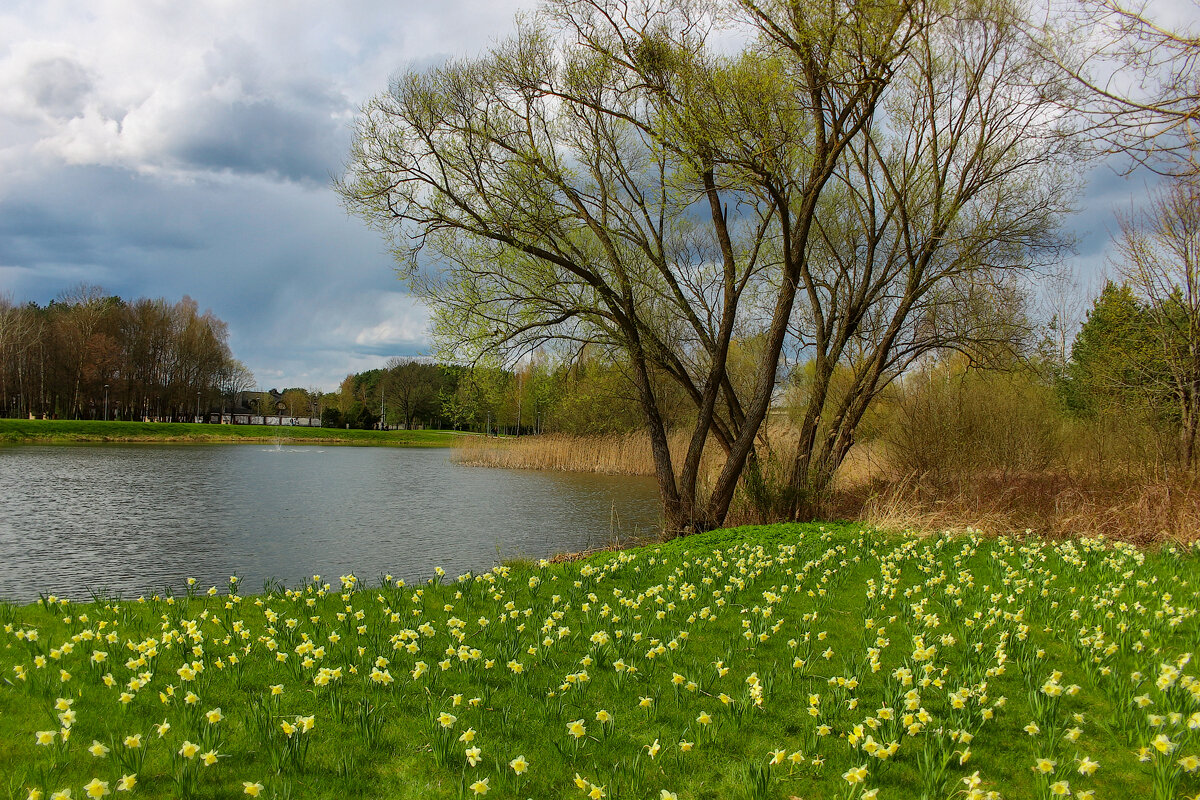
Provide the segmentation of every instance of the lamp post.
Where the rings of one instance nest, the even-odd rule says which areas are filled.
[[[196,411],[195,418],[198,423],[200,417],[199,413],[200,395],[201,394],[200,390],[197,390],[196,397]]]
[[[105,415],[104,417],[105,421],[108,421],[108,412],[109,408],[108,401],[108,397],[109,385],[104,383],[105,399]]]

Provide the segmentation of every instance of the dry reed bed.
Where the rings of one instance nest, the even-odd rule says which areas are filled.
[[[1085,535],[1127,540],[1141,545],[1167,541],[1189,542],[1200,538],[1200,481],[1195,476],[1089,475],[1046,471],[1020,474],[975,474],[936,482],[911,476],[889,480],[879,479],[844,493],[839,504],[856,518],[881,527],[945,530],[959,530],[969,527],[995,533],[1032,531],[1049,538]]]
[[[1047,470],[1020,472],[974,472],[938,478],[900,474],[892,468],[885,448],[879,446],[855,447],[838,474],[834,495],[825,515],[828,519],[855,519],[888,529],[961,530],[969,527],[991,533],[1033,531],[1044,536],[1102,535],[1143,544],[1166,540],[1189,541],[1200,538],[1200,477],[1136,472]],[[467,465],[653,476],[654,468],[648,438],[643,432],[594,437],[547,435],[505,439],[471,438],[455,451],[454,460]],[[727,525],[770,522],[738,496],[727,520]],[[676,463],[681,462],[689,441],[684,433],[672,434],[669,443]],[[786,431],[770,437],[777,450],[788,451]],[[720,464],[719,453],[706,453],[706,474]]]
[[[619,435],[589,437],[554,434],[497,439],[477,437],[465,439],[454,453],[453,460],[464,465],[559,471],[587,472],[626,475],[653,476],[655,472],[648,434],[635,432]],[[686,451],[687,439],[683,434],[675,434],[669,439],[673,458],[679,461]]]

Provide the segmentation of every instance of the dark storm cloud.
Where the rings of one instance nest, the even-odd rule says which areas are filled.
[[[228,323],[233,352],[250,366],[263,386],[335,386],[347,373],[379,366],[389,356],[428,353],[427,311],[403,291],[380,236],[346,215],[328,184],[347,156],[355,110],[400,70],[429,68],[454,56],[470,56],[510,30],[513,12],[527,0],[452,0],[431,4],[349,0],[335,4],[301,0],[265,0],[251,4],[157,3],[117,0],[84,14],[69,0],[0,4],[0,293],[44,303],[81,280],[126,298],[163,297],[174,302],[186,294]]]
[[[1094,167],[1088,175],[1084,192],[1077,205],[1079,210],[1064,222],[1075,240],[1075,256],[1071,264],[1080,288],[1085,294],[1097,294],[1105,277],[1111,274],[1114,238],[1119,230],[1118,215],[1142,204],[1162,179],[1145,168],[1130,170],[1131,164],[1120,158],[1113,157]]]
[[[25,92],[35,105],[56,118],[68,119],[78,115],[82,111],[85,101],[93,88],[93,80],[87,69],[76,61],[63,57],[57,57],[39,61],[29,65],[26,71],[24,83]]]
[[[355,109],[343,93],[336,90],[327,77],[316,74],[278,77],[261,52],[247,42],[233,37],[216,42],[204,56],[204,74],[196,80],[189,102],[172,107],[162,118],[158,130],[166,156],[174,167],[203,172],[258,174],[288,180],[326,183],[339,166],[351,140],[347,120]]]
[[[41,180],[12,187],[15,191],[0,201],[0,290],[11,290],[20,299],[46,303],[70,285],[88,281],[122,297],[161,296],[173,302],[187,294],[228,322],[233,353],[248,364],[264,386],[300,385],[332,388],[347,372],[375,367],[392,355],[417,355],[427,352],[425,312],[394,279],[389,259],[376,235],[342,213],[333,194],[323,187],[307,189],[254,176],[167,183],[149,175],[135,176],[113,168],[64,167],[40,174]]]
[[[187,119],[176,120],[166,132],[169,154],[187,168],[209,171],[267,175],[293,180],[326,183],[337,169],[350,140],[346,127],[330,119],[333,112],[342,110],[331,106],[323,107],[288,108],[272,100],[249,100],[226,104],[213,101],[202,102]]]
[[[127,173],[107,168],[65,168],[43,186],[25,186],[23,191],[0,198],[0,264],[39,264],[51,262],[104,263],[116,260],[117,254],[131,251],[168,252],[199,249],[203,244],[200,233],[171,222],[180,218],[125,192],[131,182]],[[137,220],[138,224],[120,224],[121,219]]]

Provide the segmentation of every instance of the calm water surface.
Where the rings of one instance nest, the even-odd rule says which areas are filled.
[[[336,584],[337,576],[351,572],[373,583],[385,572],[410,581],[424,579],[439,565],[452,575],[492,567],[499,559],[517,556],[537,558],[599,544],[609,539],[614,520],[625,535],[645,532],[659,521],[655,483],[648,479],[462,467],[449,462],[449,450],[362,447],[231,445],[0,446],[0,598],[29,602],[42,591],[85,600],[90,589],[131,595],[173,587],[177,592],[188,576],[197,578],[201,587],[225,586],[231,574],[243,578],[242,592],[257,591],[269,577],[291,586],[316,573]]]

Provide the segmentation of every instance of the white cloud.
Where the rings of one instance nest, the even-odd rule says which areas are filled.
[[[319,180],[339,164],[347,137],[346,122],[369,95],[385,88],[388,76],[406,63],[441,53],[476,52],[494,32],[508,29],[517,4],[462,0],[447,3],[323,2],[316,0],[276,0],[252,3],[212,0],[184,3],[147,3],[140,0],[98,0],[81,13],[79,3],[51,0],[39,3],[19,3],[0,13],[0,115],[6,116],[0,158],[12,165],[33,155],[77,165],[103,165],[178,177],[207,172],[259,172],[285,178],[309,177]]]

